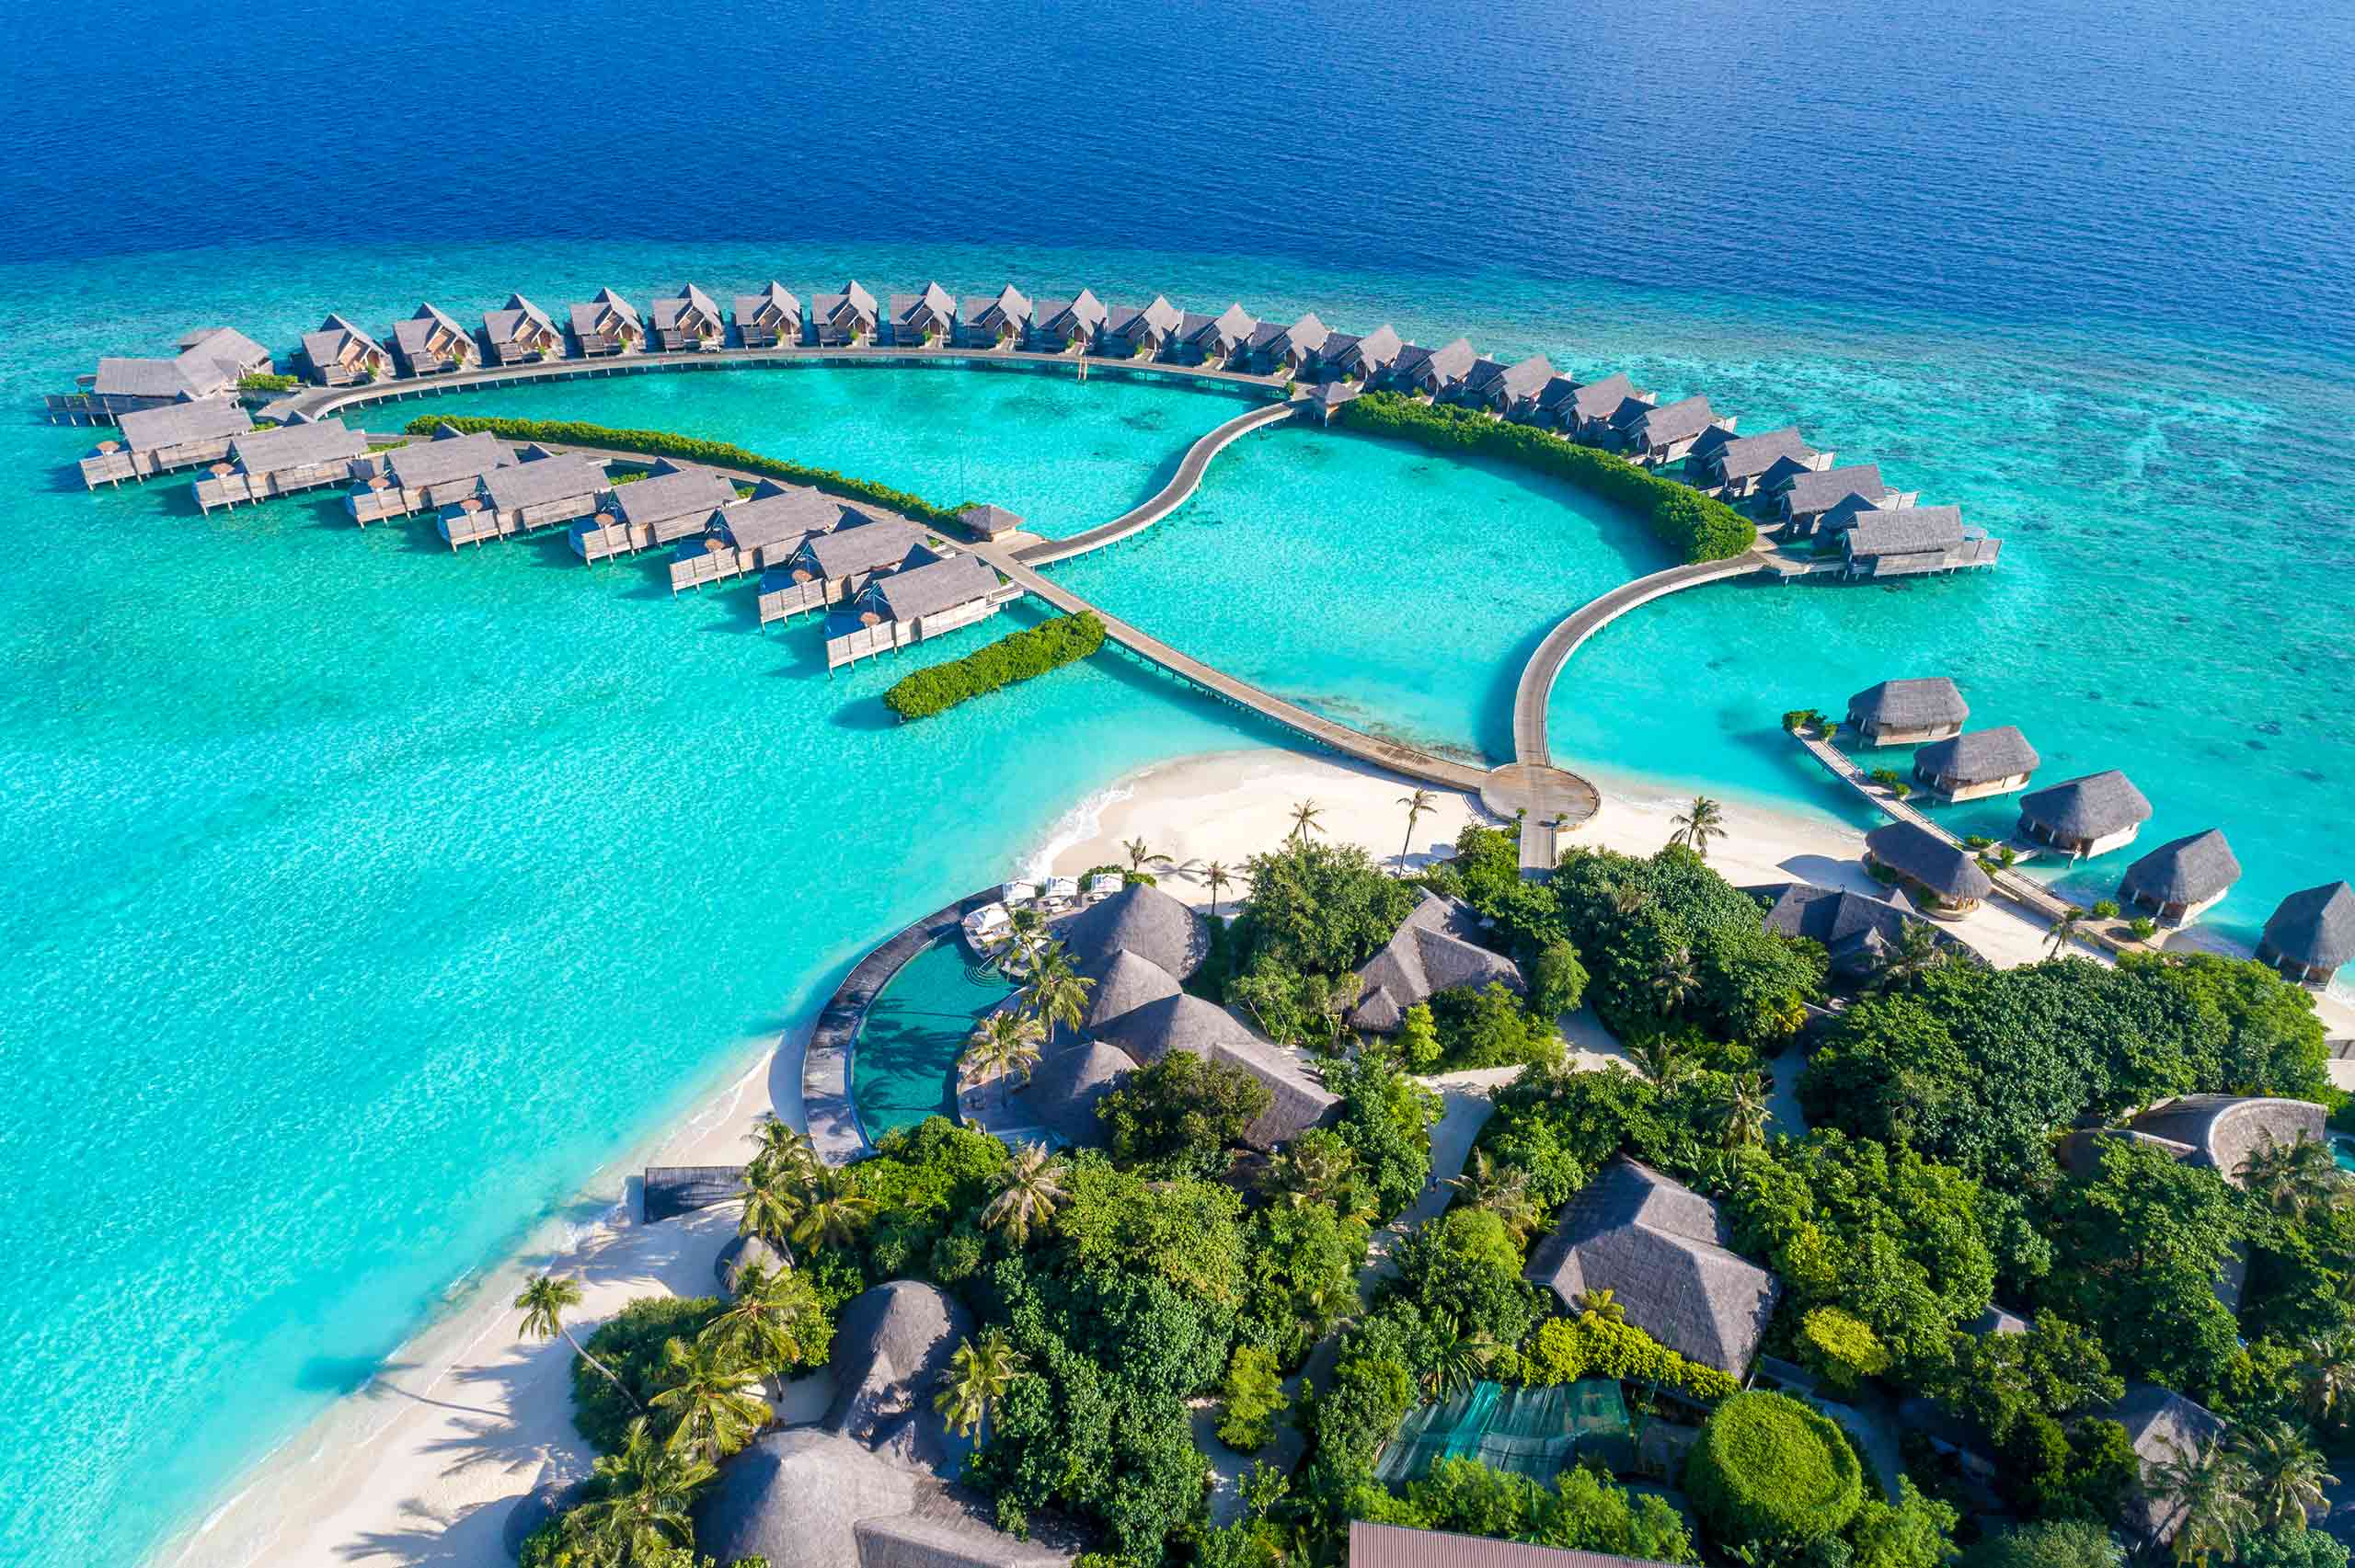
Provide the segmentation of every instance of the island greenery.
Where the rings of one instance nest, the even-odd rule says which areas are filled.
[[[902,720],[931,716],[976,697],[1058,669],[1097,652],[1105,642],[1105,628],[1097,614],[1085,612],[1053,618],[1039,625],[1012,632],[967,655],[920,670],[900,680],[884,692],[883,700]]]

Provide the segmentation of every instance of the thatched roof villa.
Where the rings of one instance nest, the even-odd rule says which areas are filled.
[[[579,352],[584,357],[612,356],[637,350],[645,341],[645,328],[637,309],[610,287],[602,289],[591,301],[572,303],[569,308],[569,321]]]
[[[1950,803],[1993,796],[2025,788],[2041,759],[2017,727],[2005,726],[1991,729],[1964,733],[1923,747],[1916,752],[1912,774],[1916,784],[1932,795]]]
[[[202,475],[193,483],[194,496],[202,509],[244,500],[258,500],[326,484],[350,482],[356,463],[367,456],[363,433],[350,429],[338,418],[250,431],[232,439],[229,473]]]
[[[1501,981],[1517,992],[1527,989],[1517,964],[1482,943],[1478,916],[1462,900],[1427,891],[1387,944],[1358,969],[1361,996],[1348,1017],[1351,1028],[1386,1035],[1398,1031],[1407,1009],[1444,990],[1480,988]]]
[[[1266,373],[1281,366],[1296,377],[1314,374],[1323,367],[1325,349],[1334,335],[1312,311],[1289,326],[1263,320],[1254,330],[1247,345],[1251,369]]]
[[[488,472],[480,479],[471,509],[461,502],[442,508],[437,528],[452,547],[581,519],[592,515],[612,487],[605,461],[575,453],[554,454],[540,448],[526,448],[519,463]]]
[[[310,379],[321,386],[345,386],[368,382],[391,372],[391,355],[378,340],[340,314],[329,314],[319,329],[303,335],[298,354]]]
[[[1005,509],[991,504],[981,504],[967,508],[958,514],[958,521],[973,537],[983,540],[994,540],[1025,529],[1025,519]]]
[[[253,429],[251,418],[241,405],[232,398],[208,398],[162,404],[152,407],[124,411],[118,417],[119,451],[100,451],[80,462],[86,484],[148,475],[224,460],[235,439]]]
[[[1387,322],[1368,335],[1357,336],[1337,333],[1329,333],[1320,352],[1326,367],[1338,378],[1370,383],[1387,374],[1401,354],[1404,346],[1395,328]]]
[[[2243,872],[2221,830],[2211,830],[2168,841],[2134,861],[2126,871],[2120,888],[2120,900],[2131,908],[2145,910],[2161,925],[2179,925],[2189,921],[2222,899]]]
[[[1786,534],[1797,537],[1813,536],[1824,515],[1854,498],[1865,509],[1886,509],[1907,504],[1904,496],[1884,481],[1876,464],[1863,464],[1795,473],[1769,488]]]
[[[1950,677],[1885,680],[1851,696],[1845,719],[1862,743],[1871,746],[1912,745],[1959,736],[1968,717],[1970,707]]]
[[[1462,393],[1463,400],[1508,419],[1529,419],[1536,414],[1540,398],[1557,378],[1554,367],[1542,354],[1534,354],[1509,364],[1483,358],[1466,378]]]
[[[1628,412],[1616,427],[1620,444],[1635,461],[1648,464],[1664,464],[1683,458],[1705,432],[1714,429],[1733,431],[1737,419],[1715,414],[1706,395],[1695,395],[1667,405],[1641,407]]]
[[[2100,1414],[2121,1425],[2142,1468],[2144,1482],[2153,1482],[2158,1467],[2189,1458],[2223,1436],[2224,1424],[2208,1410],[2167,1390],[2150,1384],[2130,1384],[2121,1399]],[[2187,1512],[2181,1497],[2161,1491],[2138,1493],[2124,1504],[2121,1521],[2131,1533],[2155,1549],[2172,1540]]]
[[[1910,924],[1925,923],[1921,916],[1897,903],[1854,891],[1796,882],[1741,888],[1763,905],[1763,927],[1783,936],[1816,941],[1827,950],[1832,976],[1852,981],[1867,980],[1877,975]],[[1942,950],[1969,956],[1970,950],[1941,933],[1936,938]]]
[[[1867,867],[1886,871],[1913,894],[1927,913],[1940,916],[1968,913],[1976,909],[1993,890],[1993,881],[1969,851],[1912,821],[1897,821],[1874,830],[1867,835],[1865,861]]]
[[[1390,368],[1389,378],[1397,384],[1434,399],[1449,396],[1464,385],[1478,356],[1467,338],[1459,338],[1435,349],[1411,345],[1404,347]]]
[[[1137,359],[1157,359],[1165,352],[1182,325],[1183,314],[1164,296],[1157,295],[1143,307],[1109,306],[1099,338],[1107,352],[1117,349]]]
[[[234,328],[200,328],[181,336],[173,359],[102,356],[89,383],[89,397],[110,417],[177,402],[234,395],[244,374],[270,370],[272,362],[269,350]]]
[[[810,303],[810,317],[814,342],[821,346],[848,346],[872,341],[879,324],[879,311],[874,296],[854,279],[847,281],[841,291],[814,296]]]
[[[957,327],[957,300],[936,281],[928,281],[919,293],[891,295],[891,342],[896,346],[916,346],[948,343],[954,338]]]
[[[718,349],[725,344],[726,322],[717,303],[699,287],[689,281],[677,295],[655,298],[650,303],[649,320],[654,347],[666,351],[692,349]]]
[[[604,507],[618,521],[655,544],[667,544],[702,530],[713,509],[731,505],[738,499],[734,483],[712,469],[665,463],[658,463],[645,479],[613,488]]]
[[[429,302],[421,303],[411,316],[394,325],[392,348],[403,372],[412,376],[423,376],[464,368],[472,359],[474,344],[471,335],[452,317]]]
[[[1209,954],[1209,933],[1200,916],[1180,900],[1155,887],[1132,883],[1120,892],[1056,923],[1052,933],[1063,944],[1075,966],[1105,966],[1122,951],[1150,962],[1179,981],[1193,974]]]
[[[2153,813],[2149,802],[2120,770],[2108,770],[2072,779],[2022,796],[2018,830],[2022,835],[2074,856],[2091,857],[2130,843]]]
[[[1033,303],[1009,282],[994,296],[967,296],[963,301],[958,322],[958,342],[968,348],[1010,348],[1028,339],[1030,329]]]
[[[733,312],[740,340],[746,348],[768,348],[799,343],[802,337],[802,306],[799,299],[774,279],[759,293],[735,296]]]
[[[1181,323],[1179,341],[1189,350],[1196,362],[1213,368],[1223,368],[1244,352],[1259,322],[1236,302],[1214,317],[1201,317],[1189,312]]]
[[[1729,439],[1712,444],[1705,437],[1687,456],[1700,464],[1703,475],[1729,499],[1751,497],[1767,486],[1804,473],[1830,468],[1834,453],[1817,451],[1807,443],[1795,425],[1775,430]]]
[[[440,508],[477,494],[481,477],[517,460],[508,443],[487,432],[464,434],[444,424],[430,441],[411,442],[376,456],[372,463],[387,483],[381,492],[367,486],[355,489],[350,499],[353,515],[370,521],[390,509],[408,511],[421,508]]]
[[[2001,541],[1988,537],[1983,530],[1964,525],[1959,506],[1944,505],[1882,509],[1837,508],[1825,515],[1821,531],[1834,536],[1846,562],[1845,574],[1852,578],[1885,578],[1993,566],[2000,556]]]
[[[2338,969],[2355,958],[2355,887],[2340,881],[2304,889],[2286,897],[2267,921],[2257,950],[2257,957],[2294,981],[2310,986],[2326,986]]]
[[[482,338],[491,363],[510,364],[563,357],[565,338],[550,315],[519,292],[511,294],[501,307],[485,312]]]
[[[909,624],[986,600],[999,589],[1000,580],[994,567],[975,555],[957,553],[871,578],[852,603],[851,612],[860,624],[869,626]]]
[[[1088,351],[1097,345],[1108,319],[1109,310],[1092,291],[1084,288],[1072,299],[1039,299],[1033,303],[1030,320],[1033,346],[1052,352]]]

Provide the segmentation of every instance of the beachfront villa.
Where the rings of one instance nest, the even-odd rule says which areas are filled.
[[[1524,1277],[1550,1290],[1563,1308],[1577,1313],[1595,1292],[1610,1290],[1628,1322],[1686,1357],[1740,1378],[1753,1359],[1782,1290],[1775,1276],[1733,1251],[1730,1231],[1712,1200],[1624,1154],[1612,1159],[1559,1212],[1551,1233],[1532,1248]]]
[[[645,329],[637,309],[609,286],[601,290],[590,302],[575,303],[569,307],[569,326],[579,353],[583,358],[609,357],[637,351],[645,341]]]
[[[1638,464],[1660,464],[1683,459],[1707,430],[1734,431],[1736,418],[1715,415],[1706,395],[1695,395],[1664,406],[1648,406],[1632,410],[1615,427],[1620,446]]]
[[[1182,325],[1182,314],[1165,296],[1157,295],[1143,307],[1110,306],[1099,338],[1108,352],[1118,352],[1137,360],[1160,359]]]
[[[454,550],[463,544],[521,533],[592,516],[613,487],[607,474],[607,460],[573,453],[557,454],[534,444],[520,451],[518,463],[490,470],[480,476],[475,493],[440,509],[436,528]]]
[[[855,279],[848,280],[840,292],[813,297],[809,311],[813,341],[820,347],[858,347],[873,341],[881,319],[875,297]]]
[[[559,358],[564,354],[565,338],[549,315],[520,293],[511,293],[500,307],[485,312],[482,340],[490,363],[504,365]]]
[[[2153,812],[2148,801],[2120,771],[2108,770],[2070,780],[2022,796],[2018,830],[2021,835],[2078,859],[2098,855],[2131,842]]]
[[[238,402],[226,398],[208,398],[164,404],[149,408],[124,411],[118,418],[119,439],[102,442],[98,452],[80,461],[80,473],[87,486],[128,477],[143,478],[157,474],[226,460],[235,439],[253,429],[251,418]]]
[[[1007,349],[1028,339],[1033,303],[1008,281],[995,296],[966,296],[958,317],[957,340],[961,347]]]
[[[2003,726],[1995,728],[1960,734],[1922,747],[1915,754],[1912,776],[1923,790],[1950,804],[1998,795],[2025,788],[2041,759],[2016,726]]]
[[[652,336],[651,346],[662,351],[718,349],[726,343],[726,322],[718,304],[707,293],[690,281],[674,296],[658,297],[649,304],[649,322]]]
[[[2301,890],[2283,898],[2267,922],[2256,954],[2258,960],[2273,967],[2288,979],[2309,987],[2326,987],[2338,968],[2355,959],[2355,887],[2342,880]]]
[[[323,387],[350,385],[373,380],[390,372],[391,356],[380,342],[340,314],[329,314],[319,329],[303,335],[298,356],[309,378]]]
[[[1387,944],[1356,971],[1361,984],[1358,1001],[1348,1016],[1350,1028],[1387,1036],[1401,1028],[1407,1010],[1445,990],[1477,990],[1496,981],[1517,992],[1526,992],[1526,983],[1517,964],[1484,944],[1478,915],[1460,899],[1427,891]]]
[[[1091,290],[1084,289],[1073,299],[1040,299],[1033,303],[1029,342],[1033,349],[1048,352],[1085,352],[1093,350],[1098,343],[1109,312]]]
[[[802,302],[774,279],[758,293],[735,296],[734,315],[740,342],[746,348],[760,349],[799,343],[803,334]]]
[[[473,337],[449,315],[429,302],[421,303],[411,316],[395,325],[392,347],[402,373],[415,378],[464,369],[473,360]]]
[[[231,458],[194,482],[194,497],[202,510],[284,495],[327,484],[349,482],[353,476],[355,464],[366,456],[366,441],[361,432],[348,429],[340,420],[327,420],[256,430],[236,437],[231,443]]]
[[[2147,911],[2162,927],[2186,924],[2222,899],[2241,876],[2241,868],[2221,830],[2211,830],[2168,841],[2131,863],[2120,887],[2120,900],[2130,908]]]
[[[1947,677],[1887,680],[1851,696],[1845,721],[1862,744],[1872,747],[1917,744],[1959,736],[1970,710],[1954,682]]]
[[[936,282],[929,281],[919,293],[891,295],[891,343],[896,346],[931,346],[951,342],[957,328],[957,300]]]
[[[1970,851],[1911,820],[1898,820],[1875,829],[1866,836],[1865,865],[1910,891],[1925,913],[1939,917],[1958,916],[1974,911],[1993,890],[1993,881]]]

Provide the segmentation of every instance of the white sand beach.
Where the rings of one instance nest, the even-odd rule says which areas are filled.
[[[619,1202],[604,1220],[576,1236],[550,1241],[484,1278],[457,1309],[406,1346],[370,1383],[260,1464],[198,1534],[169,1546],[157,1561],[197,1568],[242,1568],[247,1564],[446,1565],[450,1568],[498,1568],[509,1561],[501,1539],[510,1511],[543,1478],[583,1475],[592,1457],[570,1425],[569,1345],[518,1344],[510,1301],[524,1272],[550,1266],[580,1278],[586,1294],[573,1326],[582,1335],[636,1296],[709,1294],[717,1253],[734,1232],[732,1207],[646,1227]],[[1261,747],[1197,756],[1143,770],[1073,809],[1040,846],[1008,845],[1007,870],[1072,874],[1128,858],[1120,844],[1135,837],[1178,863],[1241,863],[1286,836],[1294,802],[1315,800],[1325,837],[1417,864],[1446,853],[1466,821],[1485,818],[1475,800],[1443,793],[1406,840],[1407,782],[1330,759]],[[1801,880],[1887,896],[1861,869],[1862,833],[1833,820],[1726,800],[1727,837],[1710,847],[1709,861],[1736,884]],[[754,1121],[773,1107],[798,1127],[801,1029],[781,1039],[747,1045],[759,1058],[695,1111],[683,1128],[609,1172],[603,1190],[620,1194],[624,1175],[647,1163],[737,1163]],[[1688,795],[1614,784],[1601,814],[1568,841],[1648,854],[1667,841]],[[2045,956],[2043,926],[1993,904],[1947,927],[2001,966]],[[1612,1041],[1582,1018],[1571,1042],[1591,1063],[1617,1055]],[[1197,906],[1212,901],[1197,870],[1163,875],[1163,887]],[[2334,1000],[2325,1010],[2333,1035],[2355,1032],[2355,1014]],[[1789,1116],[1787,1081],[1778,1094],[1777,1116]]]

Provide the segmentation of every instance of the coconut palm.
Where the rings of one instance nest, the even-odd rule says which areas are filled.
[[[1450,1179],[1449,1185],[1468,1203],[1494,1213],[1517,1237],[1525,1235],[1535,1227],[1537,1214],[1529,1194],[1527,1173],[1518,1167],[1495,1162],[1487,1150],[1475,1150],[1465,1170]]]
[[[960,1082],[969,1085],[995,1080],[1001,1090],[1002,1104],[1011,1096],[1005,1081],[1018,1070],[1026,1082],[1039,1060],[1047,1028],[1038,1018],[1015,1010],[1002,1008],[984,1016],[973,1030],[959,1061]]]
[[[1399,863],[1403,870],[1409,853],[1416,826],[1421,815],[1436,809],[1438,804],[1436,795],[1428,788],[1417,788],[1408,796],[1401,797],[1397,803],[1407,807],[1407,826]]]
[[[545,1342],[561,1335],[578,1356],[606,1378],[635,1409],[644,1408],[610,1367],[582,1345],[564,1322],[564,1315],[583,1301],[583,1291],[578,1281],[548,1273],[531,1276],[511,1305],[523,1314],[518,1336]]]
[[[1327,831],[1319,820],[1324,808],[1313,799],[1299,801],[1292,809],[1291,815],[1292,826],[1288,836],[1295,841],[1304,840],[1309,831],[1323,832]]]
[[[2147,1462],[2142,1482],[2145,1494],[2167,1505],[2180,1518],[2169,1547],[2176,1563],[2206,1565],[2214,1560],[2232,1561],[2239,1540],[2256,1528],[2257,1512],[2248,1496],[2253,1478],[2245,1462],[2220,1444],[2196,1448],[2171,1447],[2167,1457]]]
[[[874,1199],[856,1193],[843,1172],[828,1170],[814,1178],[801,1197],[789,1240],[802,1245],[847,1245],[873,1219],[877,1206]]]
[[[1014,951],[1026,964],[1035,962],[1039,947],[1047,929],[1045,914],[1034,906],[1026,905],[1009,911],[1008,928],[1010,944]]]
[[[1012,1380],[1027,1365],[1027,1357],[1016,1349],[1001,1329],[993,1328],[985,1332],[978,1344],[970,1338],[963,1340],[951,1358],[950,1368],[935,1400],[935,1407],[961,1436],[970,1436],[984,1426],[990,1412],[1001,1402]]]
[[[677,1421],[668,1443],[713,1464],[738,1448],[770,1420],[770,1408],[748,1390],[758,1387],[760,1377],[717,1345],[674,1338],[665,1344],[663,1360],[670,1385],[652,1398],[653,1406],[673,1413]]]
[[[1093,979],[1078,975],[1070,964],[1065,948],[1059,943],[1050,943],[1034,956],[1030,976],[1021,993],[1022,1006],[1047,1030],[1059,1024],[1073,1030],[1079,1029],[1086,1015],[1088,992],[1096,983]]]
[[[2307,1435],[2277,1417],[2242,1429],[2233,1436],[2232,1451],[2246,1468],[2251,1481],[2247,1496],[2263,1526],[2281,1528],[2303,1528],[2310,1514],[2326,1506],[2328,1490],[2336,1485],[2338,1478],[2327,1471],[2323,1456],[2308,1439]]]
[[[2084,912],[2072,906],[2053,921],[2048,933],[2047,943],[2048,956],[2056,956],[2065,951],[2076,938],[2083,923]]]
[[[763,1115],[747,1139],[756,1146],[753,1162],[783,1173],[794,1173],[813,1168],[818,1162],[811,1139],[806,1133],[798,1131],[772,1112]]]
[[[1679,945],[1662,958],[1654,979],[1654,987],[1661,998],[1660,1011],[1664,1016],[1672,1016],[1699,989],[1699,977],[1693,953],[1688,946]]]
[[[798,1271],[750,1262],[738,1274],[730,1304],[697,1335],[739,1366],[775,1369],[810,1359],[814,1333],[826,1326],[821,1306],[810,1281]]]
[[[986,1228],[1005,1230],[1017,1248],[1025,1247],[1033,1226],[1043,1224],[1067,1195],[1061,1182],[1065,1173],[1063,1162],[1052,1158],[1044,1143],[1029,1142],[1015,1152],[1000,1178],[999,1191],[983,1208],[981,1221]]]
[[[1144,840],[1140,837],[1124,841],[1122,848],[1129,857],[1131,872],[1141,872],[1153,864],[1173,864],[1172,857],[1163,853],[1153,850]]]
[[[1723,1135],[1724,1148],[1731,1149],[1754,1146],[1763,1141],[1770,1086],[1762,1072],[1751,1071],[1729,1075],[1716,1095],[1715,1109]]]
[[[1671,841],[1683,843],[1693,850],[1702,859],[1706,860],[1709,840],[1727,837],[1721,805],[1704,795],[1696,795],[1688,808],[1672,818],[1677,830]]]
[[[2343,1416],[2355,1403],[2355,1332],[2345,1328],[2328,1333],[2306,1337],[2299,1345],[2298,1365],[2303,1400],[2309,1413],[2318,1424]]]
[[[1591,1314],[1603,1321],[1614,1322],[1625,1322],[1625,1310],[1617,1299],[1614,1291],[1609,1288],[1598,1288],[1582,1293],[1577,1301],[1581,1313]]]
[[[1626,1047],[1628,1059],[1651,1082],[1664,1088],[1682,1081],[1694,1068],[1693,1059],[1678,1038],[1665,1031],[1656,1030],[1639,1036]]]
[[[1277,1153],[1270,1163],[1270,1185],[1295,1207],[1335,1200],[1354,1180],[1357,1158],[1353,1148],[1329,1133],[1305,1135]]]
[[[2292,1142],[2271,1142],[2253,1151],[2244,1162],[2239,1172],[2244,1185],[2280,1213],[2301,1219],[2346,1200],[2347,1183],[2327,1146],[2303,1134]]]
[[[1221,861],[1213,860],[1209,863],[1202,872],[1202,880],[1212,896],[1211,914],[1213,919],[1217,918],[1220,895],[1223,889],[1234,885],[1233,874]]]
[[[619,1563],[662,1561],[691,1544],[693,1536],[690,1510],[694,1496],[716,1476],[715,1467],[698,1456],[656,1442],[643,1415],[631,1422],[623,1450],[595,1460],[590,1497],[563,1516],[566,1533],[587,1548],[592,1561]]]
[[[746,1172],[746,1185],[739,1227],[740,1234],[759,1237],[773,1243],[780,1242],[791,1232],[799,1215],[807,1192],[821,1169],[814,1162],[805,1166],[781,1167],[764,1158],[757,1158]]]
[[[1880,962],[1875,983],[1882,990],[1910,990],[1926,974],[1945,964],[1947,956],[1932,928],[1918,921],[1904,921],[1897,941]]]
[[[1495,1340],[1483,1331],[1463,1332],[1453,1315],[1441,1310],[1432,1314],[1432,1326],[1437,1343],[1436,1353],[1423,1380],[1423,1391],[1429,1400],[1445,1400],[1466,1390],[1484,1376],[1498,1355],[1499,1347]]]

